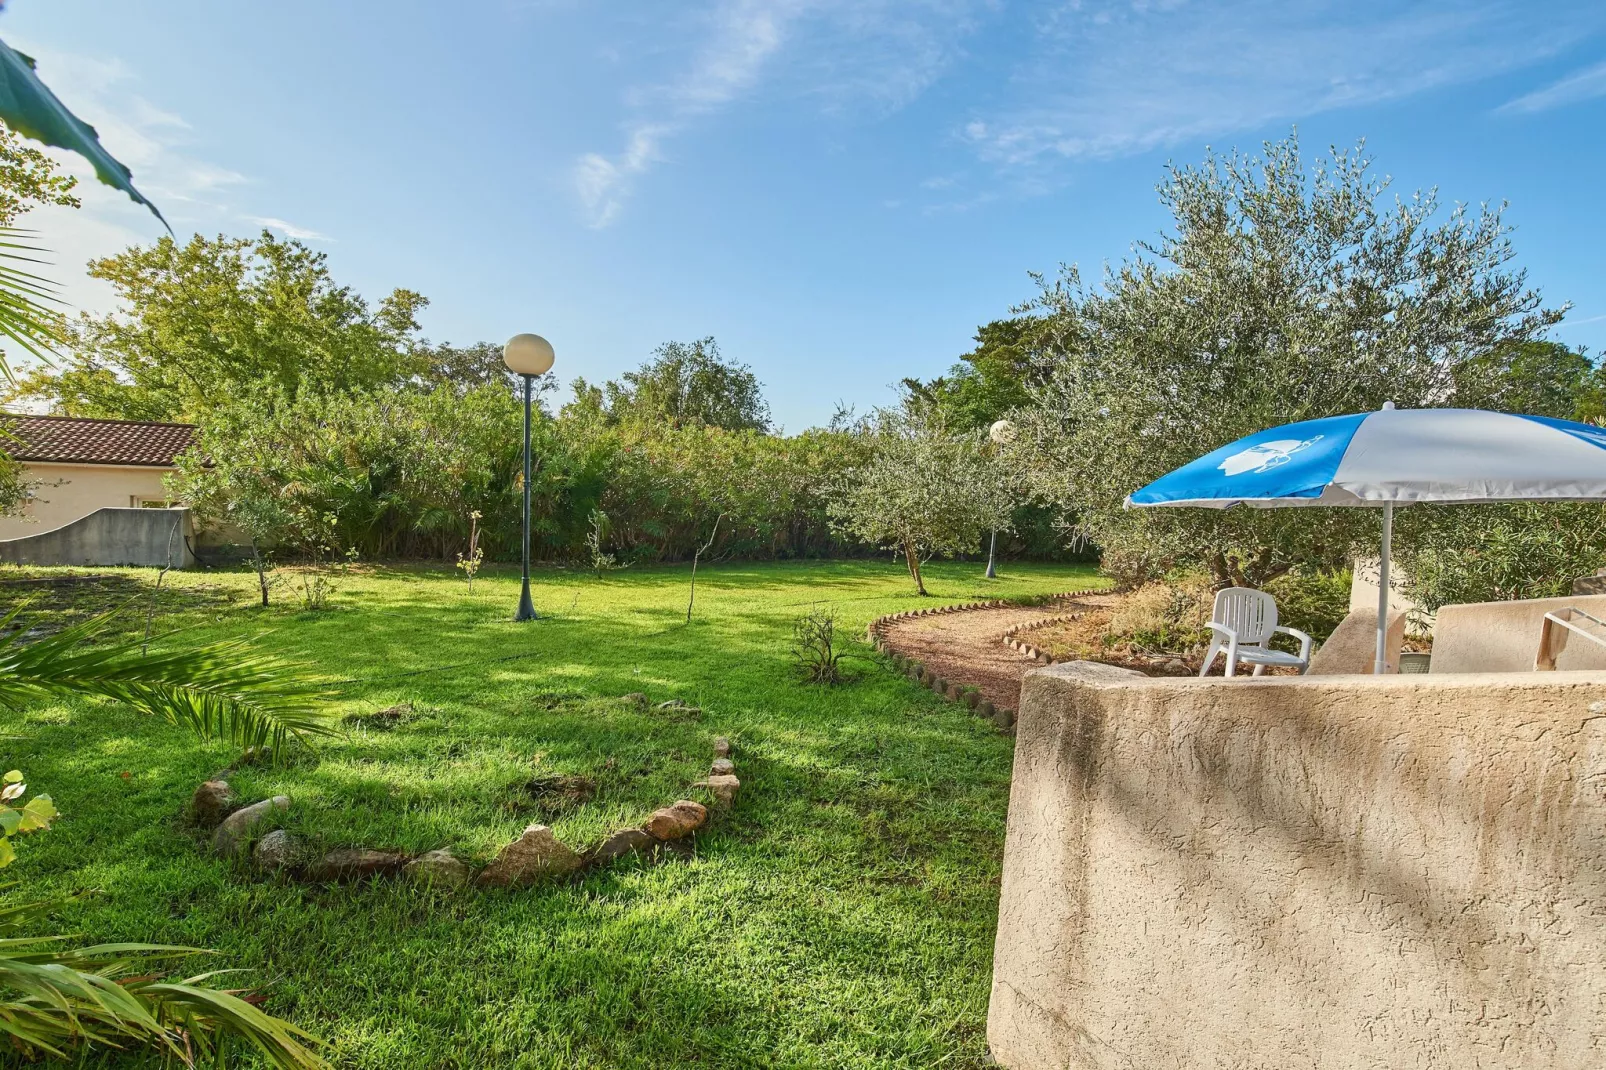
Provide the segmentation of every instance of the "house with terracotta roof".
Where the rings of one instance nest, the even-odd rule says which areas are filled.
[[[0,540],[31,536],[64,527],[104,508],[165,508],[170,505],[162,477],[174,470],[176,458],[194,443],[197,429],[193,425],[21,414],[0,414],[0,448],[24,465],[26,479],[33,484],[30,497],[20,516],[0,516]]]

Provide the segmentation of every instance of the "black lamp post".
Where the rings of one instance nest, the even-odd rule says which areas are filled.
[[[530,593],[530,536],[532,467],[531,434],[532,390],[534,378],[551,370],[555,357],[552,345],[536,334],[523,333],[515,336],[504,345],[504,362],[509,369],[522,377],[524,409],[524,470],[522,504],[522,593],[515,619],[520,621],[537,619]]]

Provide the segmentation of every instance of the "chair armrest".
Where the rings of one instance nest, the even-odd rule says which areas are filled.
[[[1224,625],[1213,622],[1207,622],[1206,627],[1215,632],[1219,633],[1231,641],[1236,642],[1238,638],[1238,634],[1232,629]]]
[[[1301,646],[1300,657],[1308,662],[1313,644],[1313,638],[1308,634],[1300,630],[1282,626],[1275,626],[1274,632],[1286,634],[1299,639]]]

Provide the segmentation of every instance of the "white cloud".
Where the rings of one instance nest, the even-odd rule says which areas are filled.
[[[826,110],[840,114],[863,109],[879,116],[908,104],[934,80],[955,55],[956,44],[973,26],[966,12],[984,0],[721,0],[691,19],[693,45],[671,52],[693,54],[692,63],[661,81],[632,87],[624,100],[639,116],[624,125],[626,145],[618,154],[585,153],[574,163],[572,178],[589,226],[605,227],[617,219],[636,179],[666,158],[665,145],[699,119],[755,94],[764,82],[785,96],[818,100]]]
[[[959,127],[959,136],[984,159],[1006,170],[1052,167],[1057,160],[1114,157],[1290,120],[1337,108],[1382,102],[1511,70],[1553,53],[1606,22],[1593,2],[1567,0],[1544,11],[1518,0],[1435,0],[1406,6],[1386,0],[1250,0],[1229,4],[1166,0],[1072,0],[1036,18],[1034,44],[1012,77],[1006,103],[979,112]]]
[[[246,220],[259,226],[279,231],[290,238],[305,241],[331,242],[335,240],[318,231],[298,226],[278,218],[258,216],[245,216]]]
[[[1529,114],[1606,96],[1606,60],[1542,88],[1510,101],[1496,110],[1503,114]]]

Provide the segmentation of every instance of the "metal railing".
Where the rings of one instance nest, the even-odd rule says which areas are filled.
[[[1572,634],[1577,634],[1601,646],[1606,646],[1606,637],[1587,630],[1575,623],[1573,618],[1581,618],[1605,630],[1606,622],[1576,607],[1567,607],[1560,610],[1546,613],[1542,624],[1539,646],[1534,665],[1534,671],[1554,671],[1559,657]]]

